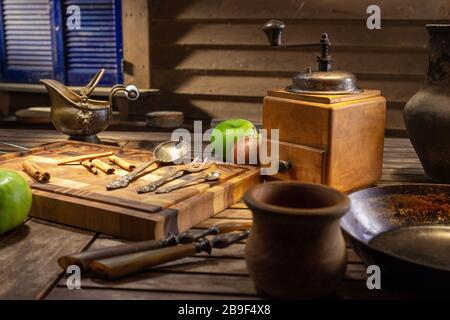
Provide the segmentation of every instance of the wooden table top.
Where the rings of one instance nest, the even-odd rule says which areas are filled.
[[[124,243],[124,241],[100,234],[68,227],[32,218],[22,226],[0,237],[0,299],[260,299],[247,272],[244,257],[245,242],[236,244],[226,249],[214,250],[212,255],[200,254],[171,263],[163,267],[151,270],[113,282],[107,282],[88,277],[82,278],[82,290],[67,290],[65,275],[57,265],[56,260],[61,255],[93,248],[99,248]],[[425,182],[421,165],[408,139],[386,138],[382,179],[378,184],[385,184],[415,182]],[[404,298],[411,295],[405,292],[395,292],[384,290],[368,290],[365,284],[367,276],[365,266],[353,250],[348,247],[348,265],[345,279],[333,298],[346,299]],[[9,130],[0,129],[0,141],[18,144],[27,147],[34,147],[42,144],[64,139],[63,135],[54,131],[38,130]],[[151,149],[154,145],[169,138],[169,133],[115,132],[105,132],[100,137],[105,141],[114,141],[127,147]],[[223,211],[212,218],[200,224],[195,228],[206,228],[216,223],[228,221],[243,221],[251,219],[251,213],[243,203],[238,203],[231,208]],[[0,145],[0,151],[11,152],[11,148]]]

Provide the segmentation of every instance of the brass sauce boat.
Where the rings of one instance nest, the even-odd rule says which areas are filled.
[[[106,129],[110,123],[112,118],[112,110],[113,96],[117,93],[121,91],[125,92],[126,99],[135,100],[139,97],[139,90],[133,85],[126,86],[119,84],[112,87],[109,96],[109,101],[94,100],[89,98],[100,81],[106,70],[100,69],[97,73],[87,85],[80,90],[80,95],[57,81],[49,79],[42,79],[40,80],[46,87],[50,97],[51,105],[51,118],[53,123],[56,128],[65,134],[69,135],[69,140],[75,140],[96,143],[102,143],[97,136],[98,133]]]

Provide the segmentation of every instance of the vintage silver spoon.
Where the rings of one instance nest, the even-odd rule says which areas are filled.
[[[161,187],[156,190],[156,193],[160,194],[163,193],[167,193],[180,188],[193,185],[202,183],[206,181],[212,181],[220,179],[221,173],[216,171],[211,171],[211,172],[199,177],[185,181],[175,185],[165,187]]]
[[[110,182],[106,186],[106,190],[113,190],[126,187],[134,180],[136,179],[139,174],[156,162],[161,163],[171,163],[184,157],[190,150],[190,144],[184,141],[167,141],[160,144],[155,148],[153,153],[154,159],[144,164],[137,168],[133,171]]]

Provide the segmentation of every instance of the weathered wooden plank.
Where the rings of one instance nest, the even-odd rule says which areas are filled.
[[[216,218],[212,218],[202,222],[195,226],[197,228],[203,229],[204,228],[208,228],[218,223],[225,223],[232,222],[236,222],[236,219],[230,219]],[[249,222],[253,220],[249,219],[240,219],[243,221],[247,221]]]
[[[403,116],[403,111],[402,109],[392,108],[391,109],[390,104],[389,101],[387,105],[386,118],[386,129],[391,130],[406,131]]]
[[[385,143],[384,144],[385,146],[389,146],[396,147],[396,146],[401,147],[407,146],[412,148],[412,145],[409,139],[403,138],[395,138],[389,137],[385,139]]]
[[[164,141],[170,136],[170,132],[130,132],[108,131],[103,131],[99,136],[104,139],[119,139],[126,140],[149,141]],[[45,138],[54,139],[58,141],[65,140],[67,139],[67,136],[63,134],[56,130],[31,130],[33,129],[22,130],[0,129],[0,137],[9,137],[34,139]]]
[[[428,38],[423,21],[410,20],[406,23],[402,23],[383,19],[382,29],[373,31],[368,30],[365,23],[358,20],[329,20],[325,21],[309,19],[310,20],[301,19],[289,21],[283,35],[286,43],[316,43],[321,33],[328,32],[331,39],[333,48],[340,46],[353,46],[358,47],[362,45],[375,48],[394,48],[398,50],[416,48],[424,49],[428,42]],[[153,44],[199,45],[240,46],[267,46],[267,38],[261,30],[263,21],[252,21],[252,14],[243,22],[219,22],[212,20],[208,22],[200,22],[185,20],[159,20],[156,16],[152,26]]]
[[[362,261],[361,259],[354,250],[350,247],[348,248],[347,249],[347,259],[348,263],[362,263]]]
[[[185,118],[192,120],[196,120],[216,118],[220,118],[239,117],[257,121],[262,121],[262,97],[253,97],[249,99],[248,97],[236,97],[239,99],[233,99],[233,97],[210,96],[206,96],[202,94],[196,96],[172,94],[168,93],[154,98],[146,99],[144,104],[145,108],[138,106],[130,108],[130,114],[142,114],[143,110],[152,111],[163,111],[165,110],[180,111],[184,113]]]
[[[415,153],[413,147],[412,149],[412,145],[404,145],[392,146],[386,145],[384,148],[385,152],[390,153],[404,153],[413,154]]]
[[[389,155],[385,154],[384,161],[384,165],[388,166],[397,164],[400,165],[409,166],[407,165],[414,166],[421,166],[420,160],[417,158],[412,158],[404,157],[396,157]]]
[[[40,298],[59,276],[61,271],[56,262],[58,257],[69,252],[81,251],[93,238],[93,233],[83,231],[76,229],[50,223],[35,219],[31,219],[12,233],[0,238],[0,299],[35,299]]]
[[[155,2],[152,18],[161,19],[191,19],[202,20],[225,19],[230,20],[269,19],[273,18],[275,13],[278,19],[328,19],[365,20],[368,16],[366,8],[374,3],[370,0],[357,0],[337,1],[318,0],[314,1],[294,0],[283,0],[273,1],[257,0],[253,1],[227,0],[218,1],[212,0],[193,0],[188,2],[181,0],[168,0]],[[418,0],[381,0],[376,2],[381,9],[383,20],[435,20],[439,19],[446,20],[450,15],[450,7],[447,0],[422,1]]]
[[[235,205],[230,206],[230,209],[246,209],[248,208],[244,201],[241,201],[234,204]]]
[[[207,294],[189,293],[170,292],[158,291],[136,290],[123,290],[88,288],[82,288],[79,290],[72,290],[62,287],[56,287],[44,298],[48,300],[64,300],[68,299],[73,300],[203,300],[231,300],[262,299],[255,296],[225,295],[209,293]]]
[[[421,170],[416,172],[417,173],[422,173],[423,171],[422,165],[421,165],[419,161],[418,161],[414,163],[397,163],[399,162],[391,163],[387,162],[383,164],[383,169],[410,169]]]
[[[48,296],[49,300],[56,297],[65,298],[113,298],[156,299],[163,297],[176,299],[181,298],[203,299],[216,298],[255,298],[257,293],[253,290],[251,279],[245,276],[244,252],[245,244],[236,244],[227,249],[221,250],[214,250],[212,256],[200,255],[171,263],[161,268],[159,272],[151,271],[115,282],[108,283],[92,279],[83,279],[82,284],[83,290],[76,290],[70,291],[65,288],[65,280],[61,279],[58,286]],[[387,138],[385,152],[385,167],[388,173],[399,173],[386,175],[391,179],[408,177],[406,181],[422,176],[408,173],[420,169],[418,160],[408,140],[404,139],[391,139]],[[355,297],[373,299],[383,297],[400,297],[401,293],[383,290],[383,292],[367,290],[364,281],[366,276],[364,267],[353,250],[349,249],[348,256],[349,266],[346,279],[341,285],[334,297],[346,299]],[[40,263],[29,264],[29,268],[24,271],[35,275],[38,267],[47,273],[53,267],[57,269],[52,281],[46,281],[49,286],[58,275],[59,271],[55,262],[57,257],[70,251],[78,251],[83,248],[67,248],[65,242],[74,243],[73,237],[81,237],[79,232],[67,228],[50,225],[52,229],[57,229],[59,234],[56,238],[59,245],[64,244],[65,249],[60,251],[56,249],[52,251],[53,256],[49,265]],[[30,251],[28,244],[38,240],[29,240],[31,233],[26,236],[13,236],[20,240],[9,240],[15,232],[0,238],[0,262],[5,255],[4,249],[13,251],[14,257],[18,257],[19,261],[30,259],[31,252],[23,253],[25,249],[16,250],[17,246],[25,247]],[[233,221],[249,218],[250,214],[244,203],[241,202],[204,223],[198,227],[204,228],[219,222]],[[33,131],[33,143],[39,144],[40,139],[52,139],[61,135],[53,131]],[[16,130],[0,130],[0,138],[4,133],[12,143],[15,136],[25,142],[26,131]],[[124,241],[101,237],[93,243],[92,248],[122,243]],[[138,143],[138,137],[142,133],[116,133],[112,132],[110,137],[129,138]],[[45,247],[46,241],[50,241],[48,232],[40,231],[39,245]],[[144,143],[143,146],[147,146],[158,140],[152,135],[148,135],[148,144]],[[398,180],[384,180],[379,183],[398,183]],[[4,271],[0,275],[1,282]],[[5,248],[5,242],[10,243]]]
[[[423,175],[413,175],[393,174],[387,174],[385,175],[383,174],[380,180],[381,182],[386,181],[405,182],[421,182],[425,183],[426,182],[431,182]]]
[[[402,292],[387,290],[384,289],[384,285],[382,284],[382,290],[370,290],[368,289],[365,281],[343,281],[338,287],[337,291],[333,294],[330,298],[345,300],[351,300],[355,299],[360,300],[375,300],[398,299],[410,299],[416,296],[415,295],[407,292]]]
[[[96,278],[86,278],[82,279],[81,286],[85,288],[93,288],[139,290],[148,290],[155,291],[176,292],[211,293],[249,296],[253,296],[257,295],[252,280],[247,276],[225,275],[218,275],[212,276],[208,274],[177,273],[147,272],[143,272],[123,279],[112,281],[101,280]],[[66,279],[64,276],[57,285],[61,287],[66,285]]]
[[[346,274],[345,276],[346,280],[361,281],[366,281],[368,275],[366,271],[366,267],[367,268],[364,264],[360,263],[348,263],[347,265]]]
[[[183,259],[177,260],[153,269],[155,272],[171,272],[194,273],[207,273],[213,275],[217,274],[226,275],[248,275],[246,264],[244,259],[231,259],[207,257],[189,257]]]
[[[10,93],[6,92],[0,92],[0,117],[6,117],[9,115],[10,105]]]
[[[252,219],[252,214],[251,210],[247,209],[227,209],[223,211],[214,216],[213,218],[217,218],[234,219],[244,219],[249,220],[247,219]]]
[[[138,115],[146,111],[156,111],[171,110],[183,112],[187,121],[196,120],[202,120],[206,121],[204,126],[209,125],[209,120],[213,118],[224,119],[232,117],[237,117],[249,119],[258,122],[262,122],[262,96],[255,97],[241,96],[228,96],[209,94],[196,94],[192,93],[182,94],[163,93],[160,96],[152,98],[143,98],[142,105],[136,106],[131,105],[130,114],[136,117],[141,117]],[[402,110],[395,107],[391,107],[392,103],[388,102],[386,129],[404,130]]]
[[[217,47],[211,46],[204,47],[171,45],[160,45],[153,48],[154,54],[152,65],[154,69],[197,70],[231,71],[240,72],[248,71],[257,72],[274,72],[279,74],[283,72],[299,72],[309,67],[316,68],[315,58],[320,48],[304,50],[275,50],[267,47],[247,49],[222,46]],[[423,82],[427,64],[427,54],[425,49],[418,52],[410,50],[405,52],[383,49],[344,47],[346,48],[333,47],[333,69],[346,70],[358,74],[375,74],[382,75],[388,78],[392,76],[411,76]]]
[[[405,153],[398,152],[400,153],[393,153],[389,154],[385,153],[385,156],[390,159],[400,159],[397,161],[401,161],[402,158],[405,161],[409,161],[414,157],[415,160],[418,157],[413,154],[414,153],[409,153],[403,152]]]
[[[132,83],[140,88],[150,88],[150,22],[151,24],[149,2],[146,0],[135,0],[133,1],[122,1],[122,17],[123,39],[124,71],[125,83]]]
[[[181,94],[193,94],[230,96],[261,97],[265,96],[268,89],[275,88],[283,88],[291,83],[291,76],[287,77],[248,75],[241,73],[237,75],[233,74],[210,74],[206,75],[199,72],[191,72],[175,70],[155,70],[154,79],[154,85],[162,89],[163,91]],[[358,83],[360,87],[368,89],[380,89],[383,95],[390,101],[407,101],[419,89],[422,84],[422,80],[397,80],[392,78],[383,80],[377,79],[360,79]]]
[[[186,270],[182,269],[183,273],[163,273],[157,270],[149,272],[144,272],[121,279],[113,281],[102,280],[97,278],[83,278],[81,284],[82,288],[122,289],[131,290],[182,292],[209,293],[224,294],[257,295],[252,280],[246,275],[241,276],[217,274],[189,273],[184,273]],[[367,277],[365,266],[361,264],[349,264],[347,269],[346,280],[357,281],[365,280]],[[65,287],[66,278],[64,277],[58,282],[58,287]],[[240,260],[240,264],[244,266],[243,260]],[[172,271],[176,271],[174,266]]]
[[[392,174],[411,175],[422,175],[424,171],[422,167],[411,168],[411,167],[390,168],[385,168],[387,167],[383,168],[383,174],[390,175],[388,174]]]

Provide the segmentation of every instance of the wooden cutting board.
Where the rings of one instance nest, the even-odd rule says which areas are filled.
[[[259,168],[248,166],[215,164],[206,171],[220,171],[222,175],[220,181],[213,183],[205,183],[177,190],[167,194],[157,194],[153,193],[141,194],[136,193],[137,188],[157,179],[173,167],[160,167],[155,165],[146,170],[151,172],[131,184],[127,188],[109,191],[104,187],[108,182],[128,172],[111,164],[116,169],[114,174],[108,175],[101,172],[96,176],[79,164],[56,165],[56,160],[67,157],[108,151],[112,151],[120,157],[138,166],[152,159],[152,152],[69,141],[50,144],[27,151],[0,156],[0,167],[16,170],[22,174],[29,182],[33,192],[33,204],[30,214],[31,216],[133,240],[159,239],[171,232],[177,233],[185,230],[221,211],[240,200],[247,189],[260,181]],[[50,183],[45,184],[37,183],[22,170],[22,163],[25,159],[34,161],[51,173]],[[175,184],[189,177],[185,176],[170,183]],[[108,163],[107,158],[100,159]]]

